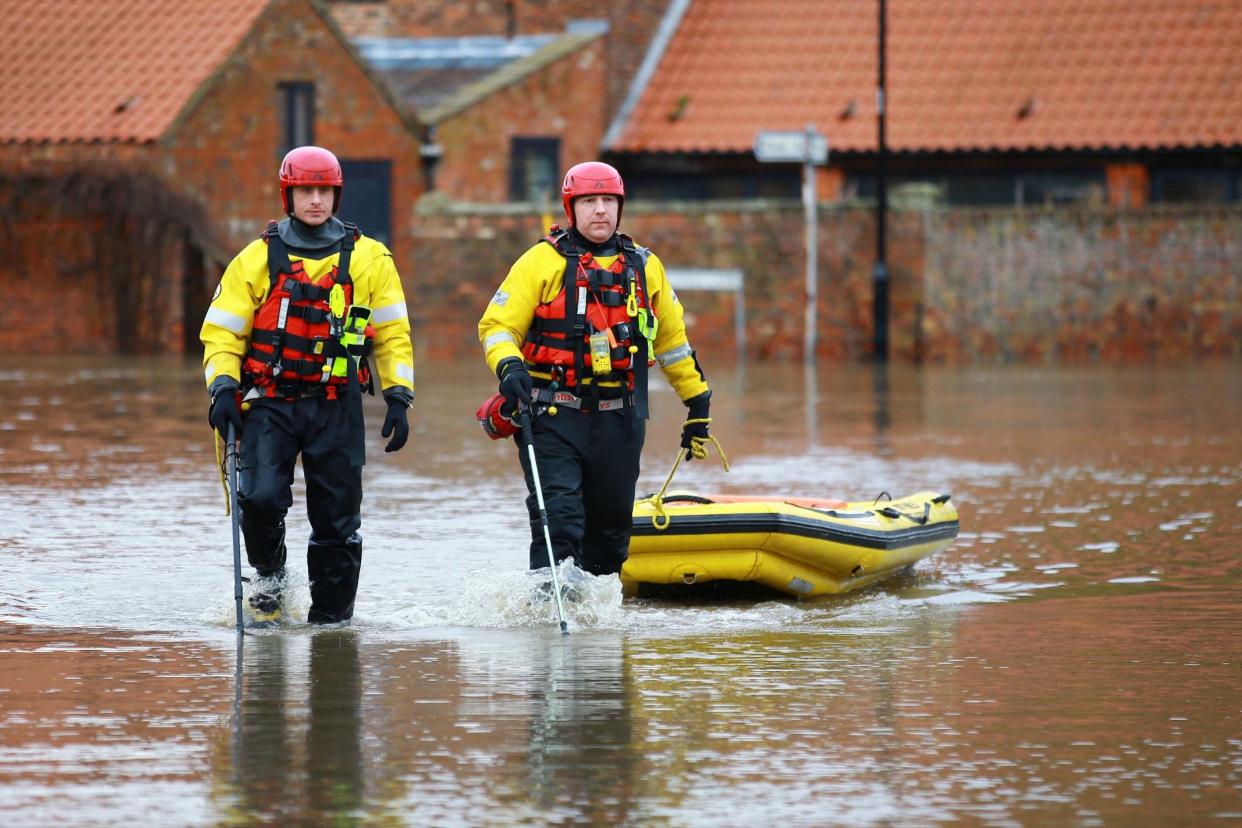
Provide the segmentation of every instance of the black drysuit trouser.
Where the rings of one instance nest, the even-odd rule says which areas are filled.
[[[239,467],[239,507],[248,560],[259,575],[272,575],[283,569],[286,561],[285,517],[292,503],[292,487],[296,458],[301,454],[306,487],[307,510],[312,532],[309,540],[307,562],[312,601],[307,620],[313,623],[332,623],[352,618],[362,558],[361,518],[362,484],[360,416],[349,408],[361,402],[345,397],[337,401],[315,396],[292,401],[258,399],[245,415]]]
[[[628,554],[634,496],[645,432],[645,420],[637,416],[632,406],[620,410],[586,413],[562,407],[556,415],[544,413],[534,418],[532,430],[536,457],[548,519],[555,560],[559,562],[572,556],[580,568],[595,575],[618,574]],[[520,459],[529,492],[526,502],[531,521],[530,569],[538,569],[549,565],[527,449],[519,431],[517,437]]]

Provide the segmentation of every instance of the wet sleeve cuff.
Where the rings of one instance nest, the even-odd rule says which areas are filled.
[[[384,400],[390,404],[398,403],[408,407],[412,405],[414,397],[413,392],[406,388],[399,386],[393,386],[383,390]]]
[[[209,396],[213,399],[224,390],[235,391],[239,388],[238,382],[230,376],[226,375],[221,375],[212,381],[208,389]]]

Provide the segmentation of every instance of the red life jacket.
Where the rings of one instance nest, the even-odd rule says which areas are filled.
[[[275,222],[270,222],[262,237],[268,245],[269,290],[267,298],[255,313],[249,351],[242,365],[244,384],[260,389],[264,396],[291,399],[322,392],[334,400],[355,376],[364,388],[371,386],[367,360],[360,360],[357,373],[351,369],[346,376],[335,376],[326,368],[328,357],[353,359],[337,337],[333,336],[329,298],[334,285],[341,285],[346,306],[352,304],[353,287],[349,272],[350,257],[360,233],[356,225],[345,223],[347,233],[342,240],[338,264],[315,284],[311,282],[301,261],[291,262],[286,245],[280,237]]]
[[[647,417],[647,376],[650,359],[647,339],[640,333],[636,316],[630,312],[641,308],[654,317],[646,287],[645,266],[648,250],[637,247],[629,236],[617,233],[620,253],[609,268],[602,268],[590,252],[580,248],[569,233],[556,227],[543,239],[566,258],[562,290],[550,301],[537,306],[521,352],[531,370],[551,374],[559,388],[587,398],[606,398],[612,389],[599,387],[601,381],[619,381],[626,404],[636,406],[640,417]],[[602,376],[592,372],[589,337],[597,331],[611,331],[610,346],[611,373]],[[535,385],[547,385],[536,378]]]

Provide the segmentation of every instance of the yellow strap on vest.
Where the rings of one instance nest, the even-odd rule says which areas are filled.
[[[729,464],[725,453],[717,438],[709,434],[708,438],[692,437],[690,450],[679,448],[673,465],[661,489],[650,498],[654,509],[652,520],[653,527],[658,531],[663,531],[670,525],[671,518],[663,507],[663,498],[682,460],[688,454],[697,459],[705,459],[708,455],[706,447],[707,442],[714,444],[722,462],[725,472],[729,472]],[[702,423],[710,425],[711,419],[712,418],[687,419],[684,424],[697,424]]]
[[[228,479],[223,456],[223,449],[224,441],[219,432],[213,429],[213,440],[217,464],[219,469],[222,487],[224,491],[225,505],[225,516],[231,516],[231,502]]]

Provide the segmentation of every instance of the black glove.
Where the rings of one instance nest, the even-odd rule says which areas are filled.
[[[238,385],[230,377],[228,382],[217,382],[212,391],[212,397],[208,415],[209,424],[227,440],[227,425],[232,424],[235,436],[239,436],[242,428],[242,420],[237,399]]]
[[[496,370],[500,382],[499,391],[505,398],[509,412],[517,410],[519,401],[529,406],[532,402],[533,384],[532,379],[523,361],[515,357],[509,357],[499,363]]]
[[[385,396],[388,408],[381,431],[381,436],[387,438],[392,435],[385,448],[386,453],[396,452],[404,446],[408,439],[409,429],[407,414],[410,400],[402,395],[392,394]]]
[[[711,392],[707,391],[684,402],[688,409],[687,420],[683,426],[680,444],[682,448],[687,449],[685,457],[687,461],[694,459],[693,444],[695,439],[702,441],[709,437],[709,423],[705,421],[710,418],[710,402]],[[704,422],[691,422],[695,420],[704,420]]]

